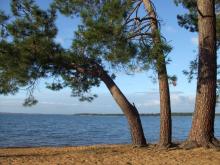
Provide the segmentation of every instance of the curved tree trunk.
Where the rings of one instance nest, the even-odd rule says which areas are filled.
[[[198,75],[197,88],[195,108],[195,112],[193,117],[192,126],[187,142],[182,146],[188,148],[200,146],[205,147],[213,147],[218,143],[214,136],[214,120],[215,116],[216,96],[216,72],[217,67],[216,50],[216,32],[215,13],[214,0],[197,0],[198,12],[198,17],[199,39],[199,56]]]
[[[135,146],[141,147],[142,146],[146,146],[146,142],[142,126],[140,117],[138,112],[135,106],[130,103],[123,94],[112,79],[104,70],[100,76],[101,80],[105,83],[114,99],[120,107],[123,112],[127,118],[131,133],[132,140],[132,144]]]
[[[165,58],[163,52],[161,51],[156,58],[157,64],[158,79],[159,83],[160,97],[160,139],[159,146],[162,147],[168,147],[171,145],[172,129],[171,111],[170,100],[170,96],[168,80]],[[159,32],[158,23],[157,17],[153,7],[150,1],[151,0],[143,0],[146,9],[148,13],[151,18],[151,30],[154,38],[154,45],[161,44],[161,40]]]
[[[130,129],[132,140],[132,144],[135,146],[139,147],[146,146],[146,140],[144,134],[140,117],[138,112],[135,106],[130,103],[117,86],[113,80],[103,68],[103,67],[94,61],[89,59],[84,59],[84,60],[89,62],[92,67],[88,67],[86,68],[77,64],[72,63],[69,67],[74,69],[81,73],[86,74],[87,74],[98,77],[103,81],[109,90],[114,99],[121,109],[126,117],[127,118]]]

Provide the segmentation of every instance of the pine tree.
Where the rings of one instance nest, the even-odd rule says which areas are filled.
[[[198,32],[198,13],[196,9],[197,7],[197,1],[195,0],[174,0],[177,6],[178,5],[180,4],[189,11],[188,13],[181,15],[177,15],[178,22],[180,26],[190,31],[191,32]],[[220,43],[220,8],[220,2],[219,0],[215,0],[215,4],[216,20],[216,32],[217,46],[219,49]]]
[[[132,144],[136,146],[145,146],[146,142],[143,131],[140,118],[136,107],[129,102],[114,82],[112,78],[104,68],[98,47],[93,47],[89,44],[87,45],[83,36],[84,30],[83,26],[80,26],[75,38],[73,41],[73,47],[69,50],[65,50],[58,44],[54,42],[57,30],[54,24],[56,14],[54,6],[51,6],[50,10],[46,11],[41,10],[32,0],[20,0],[16,1],[12,1],[12,6],[13,18],[9,19],[2,11],[0,19],[2,35],[0,43],[0,74],[1,78],[0,85],[0,94],[14,94],[19,91],[19,89],[24,88],[28,91],[29,96],[25,101],[25,105],[29,106],[37,103],[37,100],[34,98],[33,93],[39,79],[51,77],[54,78],[54,82],[46,85],[48,88],[54,90],[59,90],[65,87],[71,87],[73,96],[79,96],[81,101],[92,101],[96,95],[90,95],[90,89],[94,86],[99,86],[101,80],[103,81],[109,89],[113,97],[127,117],[131,132],[132,140]],[[126,43],[118,46],[124,48],[129,45]],[[81,11],[82,15],[87,13]],[[132,51],[132,48],[128,51]]]
[[[160,138],[159,147],[165,148],[170,147],[172,142],[171,141],[172,135],[171,130],[172,132],[171,115],[170,94],[169,90],[168,77],[167,73],[165,57],[163,53],[163,49],[159,50],[158,51],[156,57],[155,55],[156,65],[156,69],[158,74],[158,78],[160,95]],[[154,6],[150,0],[143,0],[143,2],[145,6],[146,11],[149,15],[150,18],[151,16],[151,25],[150,25],[153,37],[153,43],[155,47],[162,44],[162,41],[159,27],[159,23],[158,21],[156,12],[153,6]]]
[[[121,1],[116,0],[112,1],[85,1],[81,2],[77,1],[72,1],[56,0],[55,4],[64,15],[79,15],[82,19],[82,24],[78,33],[85,38],[83,40],[86,46],[91,48],[90,50],[96,50],[92,56],[98,56],[104,60],[110,61],[112,67],[117,67],[121,66],[127,70],[146,70],[150,67],[154,68],[158,74],[158,80],[160,84],[161,112],[161,127],[160,146],[167,147],[171,145],[171,113],[168,78],[171,78],[167,75],[166,66],[167,62],[165,58],[166,55],[171,49],[162,38],[158,24],[155,11],[152,6],[153,6],[151,1]],[[139,14],[139,9],[144,2],[146,6],[146,15]],[[176,81],[176,77],[172,77],[174,81]]]
[[[9,93],[14,94],[18,92],[19,88],[26,88],[30,96],[25,100],[25,105],[28,105],[37,103],[32,94],[33,90],[38,79],[43,77],[47,77],[48,72],[50,68],[50,63],[49,59],[54,56],[57,56],[61,50],[60,46],[54,43],[54,38],[56,34],[57,30],[54,24],[55,17],[55,10],[52,9],[47,11],[40,10],[32,1],[25,0],[27,1],[13,1],[11,5],[13,15],[10,19],[10,17],[1,12],[1,22],[0,20],[1,27],[0,50],[0,94],[7,94]]]
[[[126,63],[130,60],[129,56],[133,56],[136,50],[134,46],[131,42],[126,42],[124,36],[118,35],[121,29],[121,22],[114,18],[118,18],[124,12],[119,12],[120,15],[112,13],[111,15],[102,15],[112,7],[112,6],[120,8],[121,7],[119,1],[115,1],[107,3],[94,1],[89,2],[85,1],[78,2],[74,1],[55,1],[54,6],[60,10],[63,14],[67,15],[71,15],[75,16],[79,14],[82,19],[82,23],[75,34],[75,38],[72,45],[72,52],[76,52],[82,57],[86,58],[86,61],[93,61],[96,67],[95,68],[98,72],[96,75],[103,81],[108,88],[112,95],[115,100],[121,108],[128,120],[130,126],[133,145],[138,146],[142,146],[146,145],[146,142],[141,124],[141,121],[137,110],[135,106],[130,103],[114,82],[112,78],[108,75],[104,68],[104,63],[109,65],[114,69],[118,65]],[[108,22],[111,20],[112,18],[112,22]],[[68,9],[65,7],[68,6]]]
[[[198,66],[196,60],[194,64],[197,66],[191,68],[198,68],[198,72],[197,89],[196,97],[195,112],[193,118],[192,126],[187,142],[182,146],[188,148],[201,146],[204,147],[214,147],[219,146],[219,142],[214,135],[214,120],[215,116],[216,96],[216,85],[217,69],[217,65],[216,46],[218,45],[216,41],[216,36],[218,37],[218,33],[216,34],[216,18],[215,7],[216,5],[214,0],[199,0],[195,1],[177,1],[182,4],[189,9],[189,14],[182,16],[178,16],[180,25],[183,26],[191,31],[198,31],[199,35],[199,49]],[[216,3],[220,3],[217,0]]]

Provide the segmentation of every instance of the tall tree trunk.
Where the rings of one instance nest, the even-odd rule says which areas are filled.
[[[170,96],[168,80],[165,58],[163,52],[163,51],[159,52],[158,51],[158,56],[156,57],[157,65],[158,76],[160,95],[160,139],[159,146],[162,147],[168,147],[171,145],[172,129],[171,111],[170,100]],[[150,0],[143,0],[145,7],[146,10],[151,18],[151,30],[154,38],[154,44],[156,45],[161,44],[161,38],[159,33],[158,22],[154,9]]]
[[[195,112],[193,117],[192,126],[187,142],[183,146],[188,148],[200,146],[205,147],[215,147],[217,141],[214,136],[214,120],[215,116],[216,96],[216,73],[217,68],[216,49],[216,29],[214,0],[197,0],[198,12],[198,17],[199,39],[199,58],[198,73],[197,88],[195,108]]]
[[[110,76],[104,71],[103,70],[100,76],[101,80],[105,83],[114,99],[120,107],[123,112],[127,118],[131,133],[132,140],[132,144],[135,146],[141,147],[142,146],[146,146],[146,142],[142,126],[140,117],[138,112],[135,106],[130,103],[117,86]]]
[[[162,147],[168,147],[171,145],[172,141],[171,142],[172,130],[171,112],[170,103],[170,97],[168,80],[166,70],[164,70],[165,72],[166,73],[158,73],[159,82],[160,98],[160,140],[159,145]],[[165,69],[167,67],[163,68]]]

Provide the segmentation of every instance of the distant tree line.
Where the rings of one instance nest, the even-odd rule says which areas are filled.
[[[24,102],[24,106],[30,106],[37,103],[33,93],[40,79],[53,79],[53,82],[47,83],[46,87],[52,90],[60,90],[66,87],[70,88],[72,92],[72,96],[79,97],[80,101],[91,101],[97,96],[91,93],[91,88],[95,86],[99,86],[102,81],[105,84],[114,99],[126,117],[130,128],[131,136],[133,145],[138,147],[147,146],[147,144],[138,111],[134,103],[130,103],[114,81],[115,76],[114,72],[118,70],[128,73],[134,73],[138,71],[145,71],[152,69],[156,73],[154,78],[158,80],[160,97],[160,139],[158,147],[163,148],[168,148],[172,146],[172,126],[169,84],[176,85],[177,79],[175,75],[169,75],[166,68],[167,64],[171,61],[167,56],[172,49],[164,37],[161,32],[161,27],[154,4],[151,0],[114,0],[110,1],[104,0],[54,0],[47,10],[43,10],[36,4],[34,0],[11,0],[11,15],[7,15],[4,11],[0,11],[0,94],[15,94],[21,89],[25,89],[29,95]],[[208,0],[175,0],[175,4],[184,6],[189,12],[184,15],[177,15],[179,25],[193,32],[198,32],[199,36],[199,50],[198,57],[190,63],[189,71],[183,71],[191,80],[196,74],[197,82],[197,87],[195,109],[191,130],[188,139],[182,146],[186,148],[199,147],[219,147],[220,143],[214,136],[214,127],[215,109],[218,92],[217,67],[217,49],[220,45],[220,1]],[[58,30],[55,23],[58,12],[68,17],[80,17],[81,22],[76,31],[72,43],[71,48],[67,49],[55,41]],[[140,11],[143,5],[146,13]]]

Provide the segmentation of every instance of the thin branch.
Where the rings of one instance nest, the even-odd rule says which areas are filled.
[[[127,22],[135,11],[136,11],[137,8],[139,8],[143,1],[139,1],[139,2],[131,12],[128,16],[125,22],[127,23]]]
[[[145,36],[149,36],[152,37],[152,34],[150,33],[136,33],[128,37],[127,38],[127,39],[131,39],[137,37]]]

